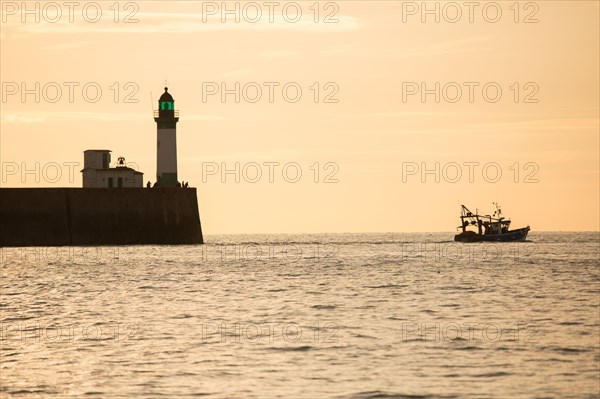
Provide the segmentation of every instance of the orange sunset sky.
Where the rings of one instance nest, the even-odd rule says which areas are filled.
[[[197,188],[204,233],[284,233],[453,231],[459,223],[460,204],[492,213],[492,202],[499,201],[516,228],[530,224],[533,230],[599,230],[599,1],[480,2],[471,10],[459,2],[427,2],[429,9],[439,8],[439,17],[423,13],[420,2],[384,1],[276,2],[272,10],[262,1],[224,4],[233,14],[224,14],[223,3],[187,1],[79,2],[69,17],[69,8],[59,1],[58,8],[39,1],[39,14],[22,12],[22,2],[2,1],[0,66],[2,86],[0,153],[2,187],[80,187],[84,149],[112,149],[114,163],[122,155],[154,183],[156,171],[156,126],[152,114],[166,81],[180,115],[177,133],[179,178]],[[234,89],[240,83],[240,102],[233,95],[208,94],[209,87]],[[240,182],[233,175],[207,174],[207,168],[231,169],[240,164]],[[293,184],[294,168],[283,176],[283,165],[299,166],[303,176]],[[421,83],[432,90],[440,82],[439,103],[434,92],[421,98]],[[433,170],[439,163],[439,183],[434,173],[421,175],[422,166]],[[256,164],[261,166],[262,178],[252,184]],[[278,162],[270,183],[268,162]],[[95,103],[91,101],[96,86],[103,91]],[[256,85],[263,88],[262,97],[254,102]],[[291,101],[298,86],[303,92],[296,102]],[[272,103],[266,81],[274,87]],[[462,89],[462,97],[456,101],[456,86]],[[103,10],[96,23],[96,4]],[[65,165],[74,165],[74,179]],[[292,87],[285,98],[281,87]],[[81,87],[91,87],[86,98]],[[503,95],[494,99],[497,86]],[[475,165],[471,180],[468,165]],[[68,81],[74,89],[70,100]],[[466,81],[473,87],[472,100]],[[57,178],[55,164],[62,165]],[[35,2],[25,3],[35,11]]]

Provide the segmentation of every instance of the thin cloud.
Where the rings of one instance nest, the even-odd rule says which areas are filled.
[[[297,51],[285,50],[281,51],[263,51],[259,54],[265,58],[284,58],[297,57],[301,55],[302,53]]]
[[[482,53],[493,49],[492,47],[483,45],[484,43],[488,43],[492,40],[491,36],[482,35],[444,42],[404,49],[396,53],[397,58],[410,58],[428,56],[434,56],[452,54],[470,53],[475,52]]]
[[[471,113],[464,112],[448,111],[395,111],[391,112],[381,112],[369,114],[368,116],[379,118],[382,117],[388,117],[392,118],[396,117],[419,116],[427,117],[446,116],[466,115]]]
[[[514,129],[521,129],[539,131],[564,130],[595,130],[597,131],[600,126],[600,119],[596,118],[550,118],[546,119],[542,119],[508,122],[504,122],[488,124],[477,124],[471,125],[475,128],[500,128],[505,129],[509,128]]]
[[[238,78],[249,75],[252,71],[248,69],[238,69],[236,70],[228,71],[218,75],[219,76],[216,77],[225,79],[226,78]]]
[[[149,13],[136,13],[135,18],[139,21],[132,23],[116,23],[105,19],[95,23],[89,23],[84,20],[77,20],[72,23],[62,20],[56,23],[38,23],[22,24],[14,21],[20,19],[15,16],[4,25],[5,29],[14,31],[21,34],[70,34],[95,33],[141,33],[145,34],[188,33],[211,31],[233,31],[237,30],[258,31],[285,30],[290,31],[338,32],[359,30],[360,26],[357,18],[349,16],[337,16],[338,23],[315,23],[312,16],[304,15],[296,22],[288,22],[280,15],[275,16],[271,22],[268,15],[264,15],[254,23],[243,19],[238,22],[234,20],[222,22],[219,16],[205,16],[201,13],[177,13],[151,12]]]
[[[43,47],[44,49],[51,50],[61,50],[70,49],[83,48],[89,46],[91,42],[89,41],[79,41],[81,42],[59,43],[50,45]]]
[[[4,112],[0,119],[3,123],[24,123],[28,124],[35,123],[41,123],[60,120],[74,120],[97,121],[117,121],[148,120],[148,114],[144,113],[115,114],[113,113],[87,112],[29,112],[25,113],[13,112]],[[218,115],[208,115],[196,114],[194,115],[186,115],[186,120],[195,121],[222,121],[228,119]]]
[[[45,122],[46,118],[38,116],[31,116],[23,115],[11,114],[9,115],[2,115],[0,120],[4,122],[11,123],[26,123],[24,124],[40,123]]]

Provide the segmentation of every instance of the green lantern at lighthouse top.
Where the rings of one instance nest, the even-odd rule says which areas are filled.
[[[164,89],[165,91],[161,96],[159,100],[159,112],[161,113],[164,111],[169,111],[173,112],[174,110],[174,100],[172,96],[168,93],[168,89],[166,86]]]

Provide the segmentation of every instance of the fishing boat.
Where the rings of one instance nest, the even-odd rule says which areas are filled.
[[[511,221],[502,217],[502,212],[499,204],[494,203],[496,210],[493,215],[480,215],[476,209],[475,214],[462,204],[461,221],[461,225],[456,229],[462,229],[461,233],[455,235],[454,240],[460,242],[469,242],[492,241],[501,242],[520,241],[525,240],[530,229],[529,226],[513,230],[509,230]],[[478,231],[468,230],[469,227],[476,228]]]

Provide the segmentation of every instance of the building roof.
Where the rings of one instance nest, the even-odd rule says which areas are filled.
[[[89,150],[85,150],[84,153],[87,152],[112,152],[111,150],[95,149],[87,149]]]
[[[173,102],[174,100],[170,93],[168,93],[168,87],[165,87],[164,89],[165,91],[161,96],[159,99],[159,102]]]
[[[137,170],[127,167],[107,168],[97,169],[88,167],[81,170],[80,172],[83,172],[88,169],[97,171],[98,172],[126,172],[130,173],[143,175],[143,172],[135,171]]]

